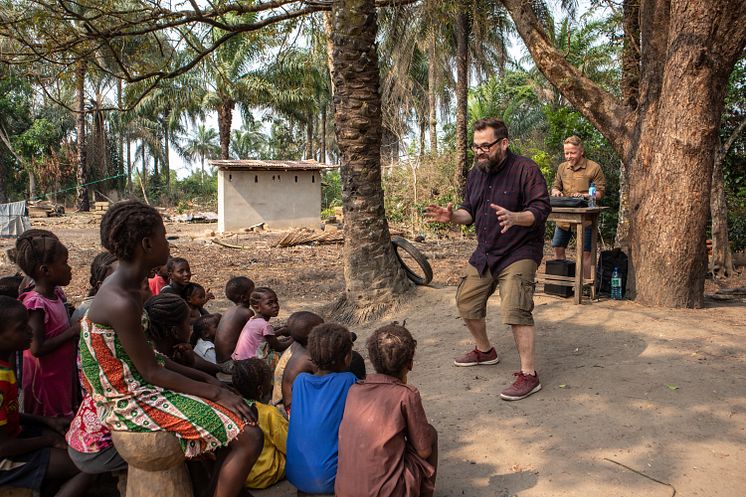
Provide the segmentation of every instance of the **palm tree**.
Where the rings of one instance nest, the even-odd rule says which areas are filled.
[[[185,158],[190,161],[201,160],[201,172],[202,180],[204,183],[205,167],[205,159],[218,156],[221,152],[221,148],[218,142],[218,134],[213,128],[207,128],[202,123],[194,131],[193,135],[187,141],[182,152]]]
[[[342,160],[341,173],[343,186],[344,238],[345,242],[343,252],[346,293],[336,307],[337,318],[350,322],[366,320],[377,316],[401,295],[410,289],[411,285],[395,255],[384,210],[384,200],[381,178],[380,155],[382,126],[379,87],[379,69],[375,43],[377,28],[374,0],[340,0],[333,3],[334,30],[333,41],[333,72],[336,133]]]
[[[261,129],[261,122],[257,121],[252,118],[249,122],[245,120],[240,130],[234,130],[231,142],[231,154],[233,158],[240,159],[256,158],[260,159],[264,159],[268,158],[268,141],[266,136]]]

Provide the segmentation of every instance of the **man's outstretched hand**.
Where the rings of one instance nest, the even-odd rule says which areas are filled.
[[[425,212],[425,216],[429,221],[434,222],[440,222],[447,223],[452,221],[453,215],[453,203],[448,203],[446,207],[444,207],[432,204],[426,207]]]
[[[516,213],[508,210],[496,204],[490,204],[490,207],[495,210],[499,223],[501,227],[501,233],[505,233],[508,229],[517,224],[515,219]]]

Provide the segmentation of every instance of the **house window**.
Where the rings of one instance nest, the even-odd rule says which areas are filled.
[[[295,183],[299,182],[298,181],[298,177],[296,174],[295,179]]]
[[[315,183],[315,174],[312,174],[312,183]]]
[[[259,176],[255,175],[255,180],[254,178],[255,183],[258,183],[258,177]]]
[[[232,180],[232,174],[229,174],[229,182],[233,181]]]

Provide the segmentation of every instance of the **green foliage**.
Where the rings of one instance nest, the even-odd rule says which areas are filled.
[[[178,192],[176,208],[182,211],[189,210],[196,204],[202,208],[216,208],[217,204],[218,180],[218,176],[216,172],[206,173],[203,179],[201,172],[197,171],[182,179],[176,179],[174,183],[174,191]]]
[[[599,221],[602,237],[608,243],[612,243],[615,237],[618,217],[619,201],[619,168],[620,160],[616,155],[608,141],[578,112],[570,107],[561,107],[557,108],[547,105],[544,110],[548,126],[545,138],[545,149],[549,151],[555,151],[551,174],[545,174],[550,188],[559,164],[564,161],[563,154],[563,142],[565,138],[574,135],[579,136],[583,142],[586,157],[600,164],[606,178],[606,194],[600,205],[610,208],[601,214]]]
[[[414,232],[418,232],[431,230],[436,232],[450,229],[450,225],[434,224],[424,221],[423,216],[425,207],[430,204],[446,205],[452,202],[456,207],[461,201],[459,193],[453,182],[456,164],[455,152],[438,156],[425,156],[420,161],[399,162],[397,166],[387,170],[382,178],[384,190],[386,215],[391,222],[405,224]]]
[[[290,121],[281,117],[276,117],[272,119],[271,132],[267,145],[269,158],[277,160],[297,160],[303,156],[305,140],[305,136],[301,130],[293,125]]]
[[[731,146],[721,164],[724,176],[724,186],[728,211],[729,238],[734,250],[738,251],[746,249],[746,130],[742,130],[734,139]],[[725,100],[725,107],[720,132],[720,139],[723,144],[733,135],[740,123],[746,119],[746,58],[742,58],[736,65],[729,79],[728,88]]]
[[[322,173],[322,183],[321,187],[322,197],[322,210],[328,214],[322,217],[328,217],[330,211],[333,215],[334,208],[342,206],[342,189],[341,178],[339,170],[330,170]]]

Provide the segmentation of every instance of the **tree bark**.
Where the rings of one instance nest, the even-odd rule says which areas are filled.
[[[702,307],[706,266],[705,234],[715,151],[727,80],[746,42],[746,4],[740,0],[707,0],[673,3],[663,0],[642,1],[640,5],[641,75],[637,110],[624,105],[581,74],[550,44],[542,25],[526,2],[519,0],[503,0],[537,66],[547,78],[610,142],[629,169],[630,205],[630,255],[636,283],[636,299],[643,304],[670,307]]]
[[[712,241],[712,262],[710,268],[714,278],[727,278],[734,274],[735,272],[729,240],[727,217],[727,207],[724,186],[724,180],[722,166],[722,161],[717,161],[713,168],[712,191],[710,202]]]
[[[712,242],[712,263],[710,268],[714,278],[726,278],[732,276],[735,272],[728,231],[727,210],[722,163],[729,150],[737,138],[746,128],[746,118],[736,128],[731,135],[716,153],[713,171],[712,189],[710,203]]]
[[[622,102],[628,109],[636,109],[638,105],[639,91],[640,67],[641,58],[640,53],[640,0],[624,0],[623,7],[623,21],[624,39],[622,57],[622,71],[621,84]],[[620,248],[629,255],[630,210],[629,205],[629,180],[628,173],[629,169],[623,159],[620,163],[619,177],[620,181],[619,204],[616,233],[615,245]]]
[[[326,38],[326,58],[327,68],[329,72],[331,85],[330,89],[331,97],[333,98],[335,90],[334,64],[333,59],[334,45],[333,41],[334,23],[334,15],[333,11],[328,11],[324,13],[324,27]]]
[[[35,177],[33,169],[34,165],[33,160],[28,169],[28,175],[29,197],[31,200],[35,200],[36,194],[36,184]]]
[[[169,117],[167,113],[163,122],[164,134],[164,154],[163,171],[165,178],[165,182],[166,192],[171,193],[170,161],[170,134],[168,126]]]
[[[148,183],[147,178],[147,168],[146,153],[145,149],[146,145],[144,139],[141,144],[142,171],[140,180],[142,189],[146,189]]]
[[[619,204],[615,242],[615,246],[621,248],[627,255],[629,252],[630,219],[629,204],[629,188],[628,169],[624,162],[620,160],[619,183]]]
[[[8,171],[6,166],[4,162],[0,160],[0,203],[5,203],[8,201],[7,190],[7,186],[6,179]]]
[[[320,147],[320,158],[319,162],[326,163],[326,139],[327,117],[327,113],[326,106],[322,106],[321,112]]]
[[[86,143],[85,112],[85,81],[87,66],[86,60],[80,59],[76,64],[76,123],[77,145],[77,164],[76,177],[77,185],[76,189],[78,210],[86,212],[90,210],[89,190],[87,186]]]
[[[306,135],[305,158],[309,160],[313,159],[313,131],[314,121],[312,113],[307,113],[306,130]]]
[[[132,167],[131,146],[131,142],[129,138],[127,138],[126,143],[126,160],[127,176],[126,180],[127,188],[127,193],[131,195],[133,190],[132,179]]]
[[[219,135],[221,151],[221,159],[229,159],[230,134],[232,123],[232,113],[235,106],[235,102],[230,100],[224,100],[218,108],[218,119]]]
[[[623,23],[624,37],[622,57],[622,75],[621,82],[622,102],[629,108],[636,109],[638,104],[640,72],[640,63],[641,59],[640,52],[640,0],[624,0],[623,5]]]
[[[425,140],[427,129],[427,122],[423,116],[420,120],[419,129],[420,127],[419,138],[419,154],[421,158],[426,154],[425,146],[426,138]]]
[[[468,158],[467,129],[468,97],[468,72],[469,68],[468,53],[468,42],[470,27],[468,12],[469,2],[462,0],[459,3],[459,11],[457,15],[457,27],[456,31],[457,41],[457,54],[456,58],[457,72],[456,95],[456,139],[457,165],[455,175],[455,183],[459,192],[463,194],[469,170]]]
[[[436,60],[437,56],[436,47],[435,30],[434,26],[431,26],[428,41],[428,96],[430,151],[432,155],[437,155],[438,151],[437,124],[437,108],[436,87],[437,83],[436,72]]]
[[[412,288],[394,252],[384,208],[380,158],[382,125],[378,62],[375,42],[377,25],[374,0],[338,0],[333,3],[334,27],[333,73],[334,77],[335,128],[341,156],[341,172],[343,191],[344,237],[344,273],[346,288],[344,297],[337,304],[334,315],[347,322],[360,322],[378,317],[401,295]]]
[[[117,139],[119,158],[117,170],[117,175],[124,175],[125,171],[124,148],[124,131],[123,127],[124,123],[124,113],[118,109],[117,114],[119,123],[119,127]],[[123,84],[121,79],[117,79],[117,105],[120,110],[123,106]],[[121,196],[127,185],[127,181],[120,176],[116,181],[118,194]]]

